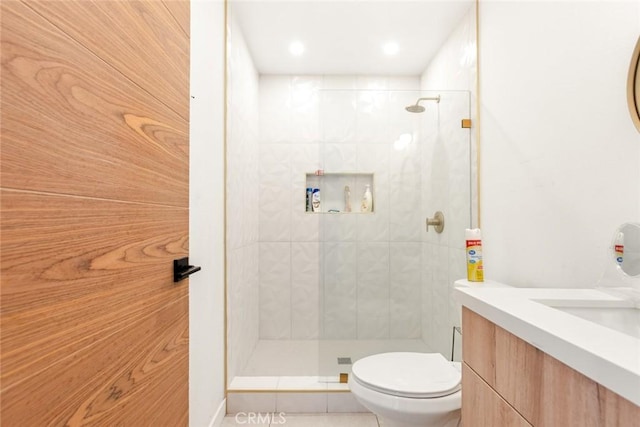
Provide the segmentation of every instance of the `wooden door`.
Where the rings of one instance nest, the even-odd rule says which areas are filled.
[[[176,426],[188,424],[188,281],[173,283],[172,260],[188,255],[189,1],[0,1],[1,10],[1,324],[1,421],[3,426],[87,425]]]

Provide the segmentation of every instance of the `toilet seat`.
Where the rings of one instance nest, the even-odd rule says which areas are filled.
[[[461,373],[439,353],[427,353],[395,352],[372,355],[356,361],[352,367],[352,378],[362,386],[388,395],[412,398],[435,398],[449,395],[461,389]]]

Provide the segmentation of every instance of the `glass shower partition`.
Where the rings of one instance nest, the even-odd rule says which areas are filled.
[[[470,120],[470,96],[468,91],[319,90],[320,137],[318,166],[305,173],[305,189],[311,199],[307,214],[317,219],[317,267],[309,266],[317,275],[318,289],[309,296],[317,305],[317,312],[318,372],[322,380],[340,389],[340,374],[349,374],[352,362],[371,354],[394,351],[440,352],[448,358],[451,354],[451,329],[459,324],[459,310],[449,296],[453,280],[464,277],[464,229],[471,225],[471,131],[463,120]],[[444,212],[445,226],[441,234],[425,229],[425,220],[437,211]],[[425,110],[420,113],[407,111],[406,106],[415,105],[419,98],[427,98],[419,103]],[[319,190],[319,197],[313,207],[314,189]]]

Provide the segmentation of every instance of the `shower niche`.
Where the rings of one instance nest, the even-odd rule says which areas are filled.
[[[373,173],[327,173],[322,170],[306,174],[306,193],[299,203],[300,208],[311,214],[318,213],[343,214],[370,214],[375,212],[375,177]],[[371,194],[370,198],[369,209],[363,209],[363,200],[368,187]]]

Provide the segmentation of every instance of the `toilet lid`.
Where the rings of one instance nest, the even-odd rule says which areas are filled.
[[[352,375],[354,379],[364,386],[389,395],[416,398],[432,398],[452,394],[460,389],[461,375],[460,371],[456,368],[439,353],[427,353],[396,352],[372,355],[356,361],[352,367]]]

